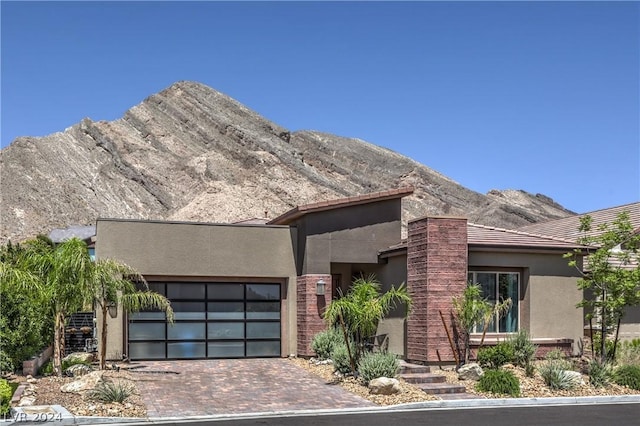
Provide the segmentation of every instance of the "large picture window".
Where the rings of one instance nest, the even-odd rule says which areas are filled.
[[[500,272],[470,271],[468,274],[468,281],[475,284],[480,284],[482,291],[482,296],[489,301],[492,305],[510,298],[512,302],[511,306],[505,315],[501,316],[496,315],[488,325],[487,332],[492,333],[506,333],[517,332],[519,327],[519,292],[520,274],[516,272]],[[477,324],[475,332],[479,333],[483,332],[484,324]]]

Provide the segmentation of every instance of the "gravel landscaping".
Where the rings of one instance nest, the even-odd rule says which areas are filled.
[[[400,379],[401,393],[388,396],[370,394],[368,388],[360,381],[352,377],[344,377],[334,374],[333,365],[317,364],[312,360],[300,358],[292,358],[291,362],[317,375],[329,383],[338,384],[347,390],[380,405],[391,405],[442,399],[437,396],[427,394],[415,386]],[[560,397],[629,395],[640,395],[640,392],[626,387],[613,384],[600,388],[590,387],[588,376],[583,376],[585,384],[571,390],[550,390],[537,372],[531,378],[526,376],[522,368],[507,365],[502,368],[511,369],[520,381],[521,393],[521,398]],[[469,380],[464,381],[458,380],[458,375],[452,368],[440,370],[436,367],[432,367],[432,373],[444,375],[448,383],[465,385],[467,393],[475,394],[479,397],[490,398],[503,398],[509,396],[495,395],[480,392],[475,389],[476,382]]]
[[[121,381],[132,387],[133,393],[122,403],[102,403],[91,400],[85,393],[65,393],[60,390],[61,386],[75,380],[74,378],[49,376],[29,379],[31,390],[27,390],[26,394],[32,393],[35,399],[32,405],[48,405],[55,404],[62,405],[75,416],[137,417],[144,418],[148,415],[136,386],[139,376],[122,369],[119,371],[105,370],[102,378],[107,381]],[[290,362],[318,376],[328,384],[341,386],[346,390],[382,406],[418,402],[439,400],[439,396],[427,394],[417,387],[400,379],[400,392],[393,395],[372,395],[360,380],[335,374],[333,365],[317,364],[312,360],[301,358],[291,358],[282,362]],[[583,376],[585,384],[571,390],[563,390],[552,391],[544,383],[537,371],[533,377],[526,377],[523,369],[509,365],[502,367],[512,370],[520,382],[521,394],[522,398],[634,395],[640,395],[640,392],[621,386],[613,384],[600,388],[590,387],[588,376]],[[467,392],[486,398],[507,397],[488,394],[476,391],[474,380],[460,381],[456,372],[451,369],[432,367],[432,373],[444,375],[449,383],[465,385]],[[11,376],[9,381],[27,383],[27,377]]]

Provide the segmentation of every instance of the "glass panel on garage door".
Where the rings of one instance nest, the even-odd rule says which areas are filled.
[[[153,290],[168,297],[171,302],[175,315],[174,324],[168,324],[161,312],[142,312],[129,315],[128,336],[129,358],[134,359],[191,359],[214,358],[277,357],[281,355],[281,293],[280,284],[264,283],[204,283],[182,282],[154,282],[149,284]]]

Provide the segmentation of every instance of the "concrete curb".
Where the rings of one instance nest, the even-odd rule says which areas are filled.
[[[314,410],[289,410],[234,414],[222,414],[203,416],[175,417],[162,417],[145,419],[137,418],[75,417],[74,424],[109,424],[113,426],[121,425],[126,426],[165,424],[186,424],[204,421],[221,421],[226,420],[283,417],[297,417],[327,415],[343,415],[382,412],[399,411],[462,409],[540,406],[583,405],[636,403],[640,405],[640,395],[627,395],[621,396],[567,397],[481,399],[429,401],[388,406],[337,409],[331,410],[326,409]]]

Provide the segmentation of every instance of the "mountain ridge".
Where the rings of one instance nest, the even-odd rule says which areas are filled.
[[[64,130],[42,137],[20,137],[0,152],[0,240],[20,240],[59,227],[93,223],[99,217],[217,222],[231,222],[265,215],[274,217],[297,205],[411,185],[416,192],[403,200],[404,221],[420,216],[438,214],[465,215],[471,222],[510,228],[573,214],[546,196],[511,190],[493,191],[486,195],[475,192],[434,170],[394,151],[356,138],[348,138],[312,130],[291,131],[269,120],[230,97],[200,83],[181,81],[145,99],[125,112],[121,118],[111,121],[93,121],[87,118]]]

